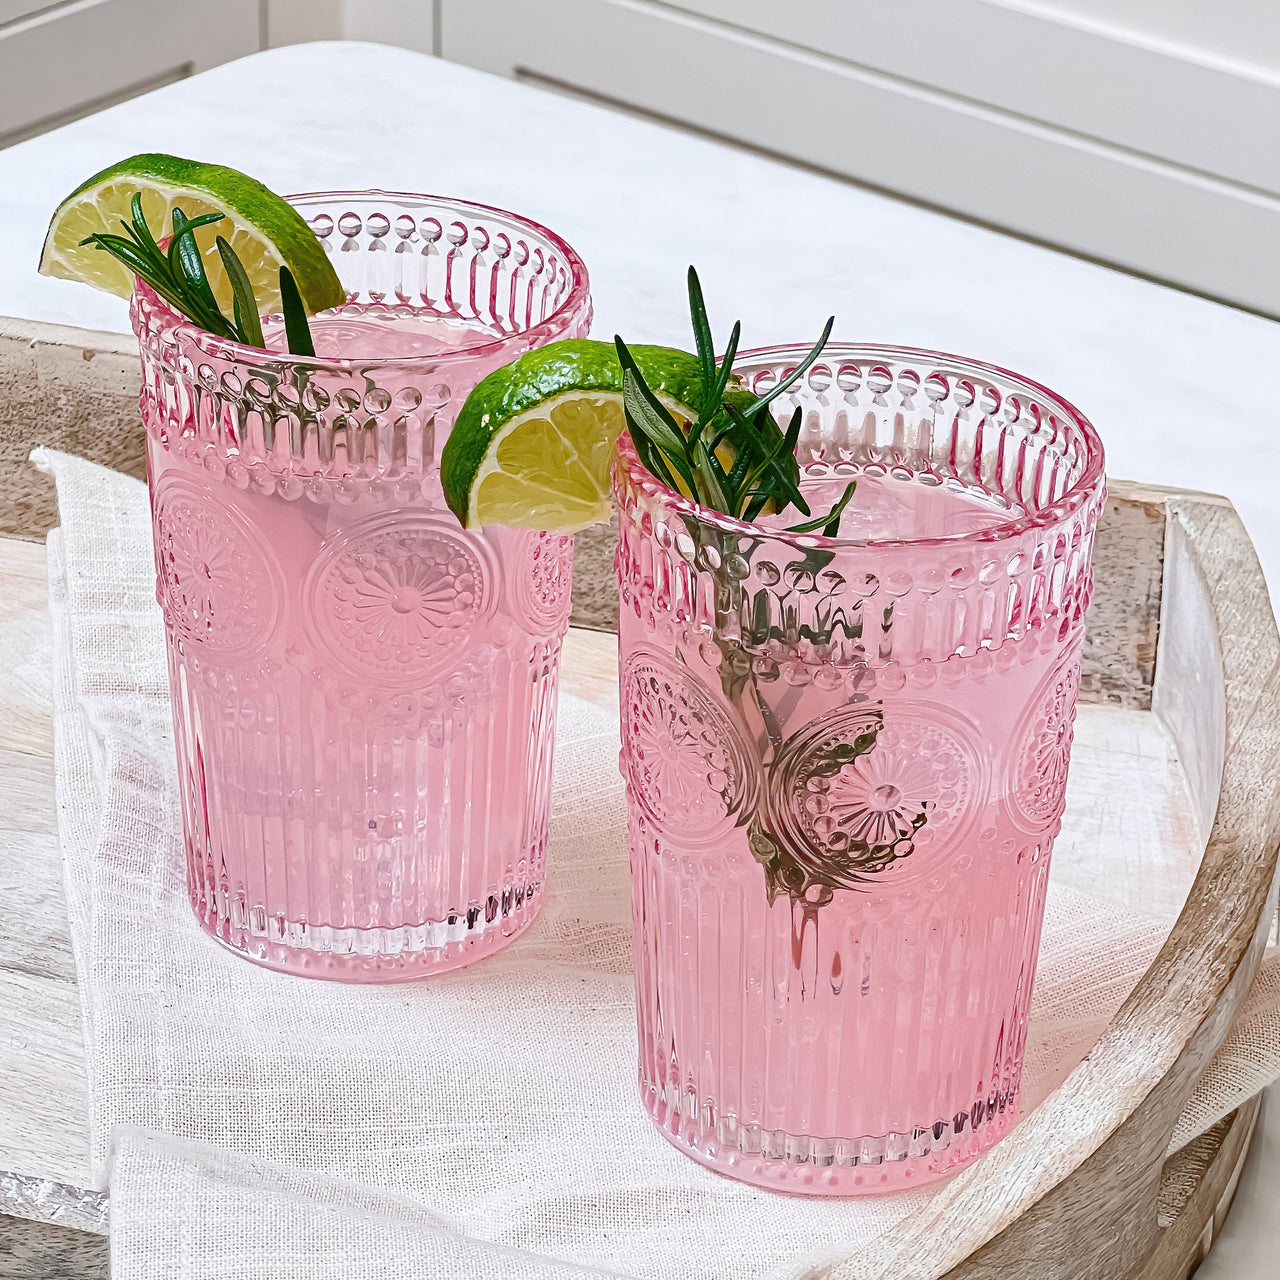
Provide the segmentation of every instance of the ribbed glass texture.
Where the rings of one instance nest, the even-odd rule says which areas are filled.
[[[144,362],[142,396],[160,604],[164,611],[191,901],[206,930],[259,963],[296,973],[354,981],[405,980],[466,963],[505,946],[533,920],[542,892],[559,653],[570,610],[572,539],[517,530],[464,531],[442,501],[437,458],[462,400],[480,378],[535,345],[585,334],[591,316],[585,269],[555,235],[514,215],[458,201],[375,192],[322,194],[295,199],[350,290],[348,305],[312,321],[320,359],[254,351],[196,329],[140,284],[131,311]]]
[[[782,532],[795,514],[750,526],[697,509],[644,472],[625,440],[614,473],[620,520],[622,766],[628,789],[642,1098],[674,1144],[715,1169],[766,1187],[815,1194],[846,1194],[919,1185],[966,1164],[1013,1124],[1052,842],[1060,824],[1073,725],[1094,530],[1104,494],[1101,450],[1092,428],[1067,404],[1034,383],[974,362],[927,351],[837,345],[781,401],[805,412],[799,450],[806,494],[821,511],[856,477],[860,486],[837,540]],[[800,350],[781,348],[741,356],[736,366],[758,392],[796,366]]]

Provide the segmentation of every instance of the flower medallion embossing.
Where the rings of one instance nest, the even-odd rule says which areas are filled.
[[[181,476],[162,475],[156,483],[153,510],[158,599],[170,630],[211,654],[239,659],[261,648],[275,628],[282,596],[282,576],[269,550],[255,536],[254,529],[227,497]]]
[[[642,648],[632,652],[622,675],[622,713],[623,765],[632,793],[659,832],[683,844],[712,840],[746,821],[759,795],[760,770],[757,758],[743,738],[742,733],[702,681],[672,659]]]
[[[1060,819],[1063,811],[1080,675],[1081,653],[1077,648],[1041,683],[1014,737],[1015,746],[1011,753],[1007,792],[1010,814],[1020,827],[1032,833],[1041,833],[1053,827]]]
[[[568,626],[570,612],[574,547],[573,538],[549,533],[529,531],[524,537],[519,570],[510,575],[509,584],[513,599],[513,610],[520,622],[528,631],[541,636],[563,636]]]
[[[785,743],[770,771],[769,808],[775,836],[783,842],[777,853],[782,886],[802,894],[816,884],[831,890],[856,888],[921,851],[954,848],[971,826],[987,795],[987,767],[971,725],[947,707],[916,703],[863,704],[842,708],[805,727]],[[936,872],[936,859],[926,858],[913,864],[911,878]]]
[[[498,577],[498,567],[481,536],[465,534],[444,517],[425,512],[400,512],[370,518],[346,529],[323,548],[311,572],[306,593],[310,621],[322,646],[343,670],[358,669],[366,678],[392,686],[415,685],[452,663],[478,622],[490,613]]]

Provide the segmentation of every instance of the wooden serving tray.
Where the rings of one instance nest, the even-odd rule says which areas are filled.
[[[1160,953],[1081,1065],[1018,1129],[1028,1141],[999,1144],[983,1161],[986,1179],[999,1181],[1021,1153],[1082,1109],[1112,1117],[1107,1140],[1040,1169],[1040,1195],[995,1237],[948,1272],[948,1280],[1184,1280],[1203,1257],[1228,1210],[1258,1115],[1256,1098],[1166,1161],[1172,1129],[1252,983],[1271,921],[1280,821],[1280,643],[1260,567],[1241,522],[1225,498],[1114,481],[1099,532],[1081,692],[1082,720],[1144,725],[1171,743],[1186,779],[1194,823],[1208,838],[1180,915]],[[0,1262],[16,1262],[2,1273],[86,1278],[106,1274],[105,1197],[90,1185],[79,1012],[57,857],[48,701],[32,677],[48,634],[43,534],[56,517],[49,485],[24,462],[31,445],[48,443],[138,474],[141,458],[132,339],[0,319],[0,509],[10,538],[0,539],[0,880],[6,895],[0,937],[0,1215]],[[578,539],[574,623],[564,650],[564,688],[603,705],[617,706],[611,535],[604,529]]]

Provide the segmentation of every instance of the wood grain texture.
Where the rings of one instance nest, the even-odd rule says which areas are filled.
[[[106,1237],[0,1215],[0,1277],[4,1280],[107,1280],[109,1272],[108,1243]]]
[[[1227,739],[1225,686],[1212,676],[1222,668],[1222,649],[1206,578],[1199,568],[1198,555],[1185,528],[1176,519],[1168,525],[1161,618],[1163,642],[1153,688],[1153,710],[1179,742],[1181,758],[1203,838],[1207,841],[1220,796]]]
[[[1160,616],[1166,498],[1174,491],[1125,481],[1110,481],[1110,495],[1098,526],[1094,555],[1094,593],[1088,616],[1080,689],[1081,700],[1141,710],[1150,710]],[[617,630],[618,598],[612,566],[618,537],[616,515],[610,525],[589,529],[576,536],[572,621],[578,627]]]
[[[1135,1280],[1181,1280],[1192,1273],[1208,1252],[1231,1207],[1262,1107],[1261,1095],[1250,1100],[1167,1161],[1159,1199],[1160,1241]]]
[[[39,537],[57,520],[52,484],[29,465],[28,454],[38,444],[65,450],[137,476],[143,475],[143,439],[136,406],[140,375],[133,338],[0,317],[0,533]],[[1139,709],[1149,709],[1159,612],[1165,490],[1114,480],[1095,546],[1095,590],[1082,669],[1081,698]],[[586,530],[576,537],[572,624],[578,627],[616,631],[618,600],[612,572],[617,532],[616,516],[609,526]]]
[[[52,726],[48,710],[49,700],[48,628],[46,556],[44,543],[3,539],[4,553],[0,560],[0,650],[6,671],[4,715],[0,717],[0,749],[18,750],[47,757],[52,756]]]
[[[575,538],[572,624],[577,627],[616,632],[618,623],[618,594],[613,566],[618,537],[616,512],[607,526],[596,526],[578,533]]]
[[[130,337],[0,317],[0,533],[41,537],[56,521],[56,504],[52,482],[29,465],[29,453],[40,444],[84,456],[136,476],[143,475],[143,435],[138,410],[140,369],[135,341]]]
[[[1238,516],[1221,500],[1183,495],[1167,498],[1167,509],[1188,552],[1187,564],[1202,580],[1221,653],[1206,655],[1205,685],[1220,682],[1225,704],[1225,741],[1220,795],[1202,865],[1188,900],[1165,945],[1088,1058],[1026,1124],[1070,1132],[1072,1112],[1122,1097],[1131,1109],[1106,1140],[1074,1168],[1053,1169],[1053,1186],[996,1237],[947,1274],[949,1280],[988,1280],[1026,1275],[1027,1259],[1037,1259],[1037,1280],[1111,1280],[1140,1276],[1159,1250],[1158,1199],[1161,1167],[1174,1122],[1251,984],[1271,924],[1280,819],[1280,644],[1261,569]],[[1154,1084],[1146,1084],[1152,1064],[1164,1068]],[[1161,644],[1180,644],[1186,637],[1165,634]],[[998,1157],[988,1172],[997,1179],[1002,1171]]]
[[[0,540],[0,652],[3,656],[3,693],[0,704],[0,886],[7,924],[0,933],[0,1111],[0,1131],[8,1158],[0,1167],[0,1207],[7,1213],[91,1231],[105,1231],[105,1199],[91,1184],[87,1128],[88,1102],[79,1000],[67,921],[55,827],[51,721],[49,711],[49,630],[45,549],[41,543]],[[41,1259],[32,1231],[24,1231],[20,1252],[0,1260],[21,1276],[40,1264],[52,1275],[65,1263],[79,1265],[80,1252],[66,1245],[65,1233],[54,1231],[51,1256]]]
[[[1096,632],[1087,699],[1128,707],[1150,705],[1154,647],[1195,643],[1182,621],[1165,619],[1173,634],[1160,637],[1158,618],[1166,511],[1175,561],[1195,574],[1223,655],[1207,681],[1225,696],[1223,787],[1208,854],[1174,934],[1084,1067],[1086,1078],[1044,1105],[1070,1109],[1091,1091],[1115,1094],[1116,1082],[1137,1077],[1134,1063],[1168,1062],[1165,1077],[1124,1104],[1131,1112],[1092,1156],[1074,1152],[1033,1207],[950,1273],[951,1280],[1035,1275],[1037,1280],[1181,1280],[1185,1272],[1141,1273],[1158,1251],[1179,1252],[1156,1224],[1164,1153],[1174,1121],[1252,978],[1280,832],[1280,782],[1269,762],[1280,757],[1280,651],[1256,560],[1234,513],[1222,500],[1155,493],[1140,486],[1116,486],[1099,534],[1099,567],[1091,623]],[[65,915],[55,872],[51,883],[27,876],[22,907],[51,926],[31,932],[29,956],[20,947],[0,957],[7,984],[0,1001],[8,1011],[3,1033],[30,1046],[19,1069],[0,1059],[0,1095],[33,1112],[19,1146],[9,1140],[10,1117],[0,1110],[6,1148],[26,1152],[22,1178],[0,1176],[0,1192],[9,1211],[42,1216],[60,1186],[67,1197],[58,1216],[103,1231],[105,1203],[88,1186],[78,1008],[65,934]],[[47,798],[49,741],[45,695],[32,673],[25,690],[10,679],[3,698],[28,718],[23,726],[0,715],[0,769],[23,781],[0,801],[0,835],[24,844],[0,844],[0,877],[11,886],[20,849],[53,828]],[[18,673],[39,666],[43,611],[43,549],[32,546],[0,559],[0,589],[11,587],[7,611],[0,596],[0,641]],[[616,705],[616,642],[611,635],[575,631],[567,642],[563,687],[605,705]],[[575,618],[595,627],[615,625],[611,534],[601,531],[579,542]],[[1226,1130],[1175,1226],[1202,1236],[1205,1224],[1190,1220],[1219,1183],[1228,1184],[1248,1143],[1241,1130]]]
[[[617,643],[614,633],[587,630],[574,627],[569,630],[562,649],[560,689],[617,714],[619,701]]]
[[[1088,702],[1106,702],[1141,710],[1150,709],[1158,639],[1165,518],[1165,492],[1131,482],[1110,481],[1107,502],[1097,530],[1093,560],[1094,593],[1087,619],[1079,697]]]
[[[0,1210],[90,1229],[103,1229],[102,1196],[91,1188],[87,1131],[88,1099],[78,997],[57,846],[48,663],[50,658],[45,551],[43,544],[4,539],[0,543],[0,652],[3,656],[0,707],[0,891],[7,923],[0,933],[0,1109],[0,1132],[6,1152],[21,1153],[21,1163],[0,1163]]]

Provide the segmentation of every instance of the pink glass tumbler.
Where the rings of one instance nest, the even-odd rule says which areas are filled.
[[[511,529],[464,531],[442,501],[437,458],[460,404],[478,380],[527,349],[586,333],[591,315],[586,272],[578,256],[553,233],[504,211],[437,197],[370,192],[316,194],[295,199],[348,288],[348,304],[312,320],[317,359],[250,349],[198,330],[140,283],[131,311],[144,363],[142,399],[160,603],[164,614],[191,902],[202,927],[232,948],[267,967],[353,982],[409,979],[470,962],[505,946],[532,921],[542,893],[559,654],[570,611],[572,539]]]
[[[1069,403],[1024,378],[961,358],[909,349],[831,346],[779,405],[805,411],[798,451],[804,490],[816,512],[828,508],[852,478],[859,486],[836,539],[785,532],[795,515],[748,524],[697,508],[646,473],[625,439],[614,471],[620,536],[622,764],[628,792],[642,1098],[664,1135],[693,1157],[730,1176],[785,1191],[838,1195],[915,1186],[957,1169],[993,1144],[1014,1123],[1051,849],[1061,821],[1078,684],[1094,529],[1104,496],[1103,455],[1094,430]],[[759,393],[795,368],[803,351],[783,347],[740,356],[735,367]]]

